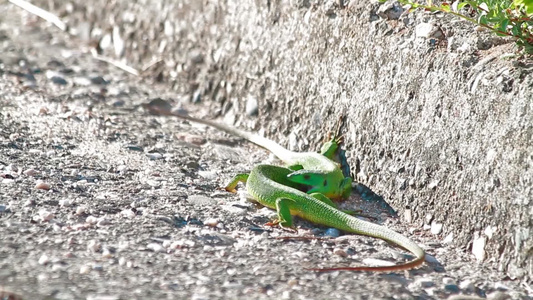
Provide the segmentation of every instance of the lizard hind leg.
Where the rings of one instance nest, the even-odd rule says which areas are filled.
[[[278,217],[278,219],[275,223],[279,224],[281,227],[286,228],[291,228],[293,223],[293,221],[290,210],[291,203],[295,202],[294,201],[294,200],[287,198],[278,198],[275,203],[276,205],[276,209]]]
[[[249,176],[249,174],[243,173],[242,174],[238,174],[234,176],[226,186],[225,189],[226,191],[234,193],[236,192],[236,187],[239,182],[246,183]]]
[[[326,204],[335,208],[337,208],[337,205],[330,199],[323,194],[318,192],[316,192],[309,194],[309,195],[322,202]]]
[[[342,199],[348,199],[351,193],[352,189],[352,182],[353,182],[352,178],[348,176],[349,177],[345,177],[340,184],[340,189],[342,192]]]

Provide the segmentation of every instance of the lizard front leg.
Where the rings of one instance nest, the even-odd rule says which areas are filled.
[[[250,174],[243,173],[242,174],[238,174],[233,177],[227,185],[226,184],[225,190],[229,192],[236,193],[236,186],[237,186],[239,182],[246,183],[248,179],[249,175]]]

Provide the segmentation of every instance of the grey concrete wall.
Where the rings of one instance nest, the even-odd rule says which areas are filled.
[[[408,207],[412,212],[412,222],[432,228],[437,240],[454,243],[465,252],[473,252],[482,263],[496,266],[512,278],[533,279],[533,143],[533,61],[519,57],[504,58],[515,51],[513,44],[484,32],[474,30],[472,25],[445,16],[419,12],[401,17],[397,7],[378,16],[379,4],[353,1],[342,8],[334,1],[142,1],[133,1],[94,1],[90,8],[78,0],[72,10],[59,0],[54,8],[80,36],[101,41],[106,34],[116,37],[114,41],[102,50],[105,55],[125,57],[130,64],[138,68],[149,66],[143,74],[146,79],[174,87],[176,94],[210,106],[214,114],[224,114],[227,120],[235,119],[238,127],[265,131],[268,136],[296,150],[315,149],[325,132],[343,111],[347,113],[347,155],[356,179],[384,197],[402,216]],[[252,116],[257,102],[258,117]]]

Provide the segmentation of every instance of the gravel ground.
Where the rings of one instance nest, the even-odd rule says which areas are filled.
[[[212,129],[169,118],[152,116],[139,108],[140,104],[159,97],[181,105],[201,116],[203,104],[193,106],[180,100],[188,97],[171,93],[91,57],[86,47],[32,16],[5,4],[0,4],[0,10],[8,12],[0,20],[0,299],[15,299],[13,292],[27,299],[331,299],[398,299],[463,299],[467,296],[494,299],[532,299],[532,287],[525,282],[513,281],[498,272],[477,264],[471,254],[434,239],[430,228],[408,224],[404,218],[393,218],[355,194],[346,206],[364,204],[365,212],[384,225],[407,235],[417,242],[428,252],[426,265],[418,269],[404,272],[383,274],[337,272],[318,274],[306,271],[306,267],[360,264],[374,260],[403,261],[412,257],[381,241],[359,236],[342,236],[329,241],[275,239],[295,233],[264,226],[273,216],[273,212],[246,201],[244,194],[228,194],[219,188],[235,173],[248,171],[256,163],[273,160],[266,152]],[[298,235],[335,236],[337,232],[297,220]]]

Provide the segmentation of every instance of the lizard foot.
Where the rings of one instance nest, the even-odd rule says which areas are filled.
[[[266,226],[273,227],[278,227],[286,231],[293,233],[297,233],[298,231],[297,229],[291,226],[291,227],[282,226],[279,220],[273,220],[275,221],[268,222],[264,225]]]

